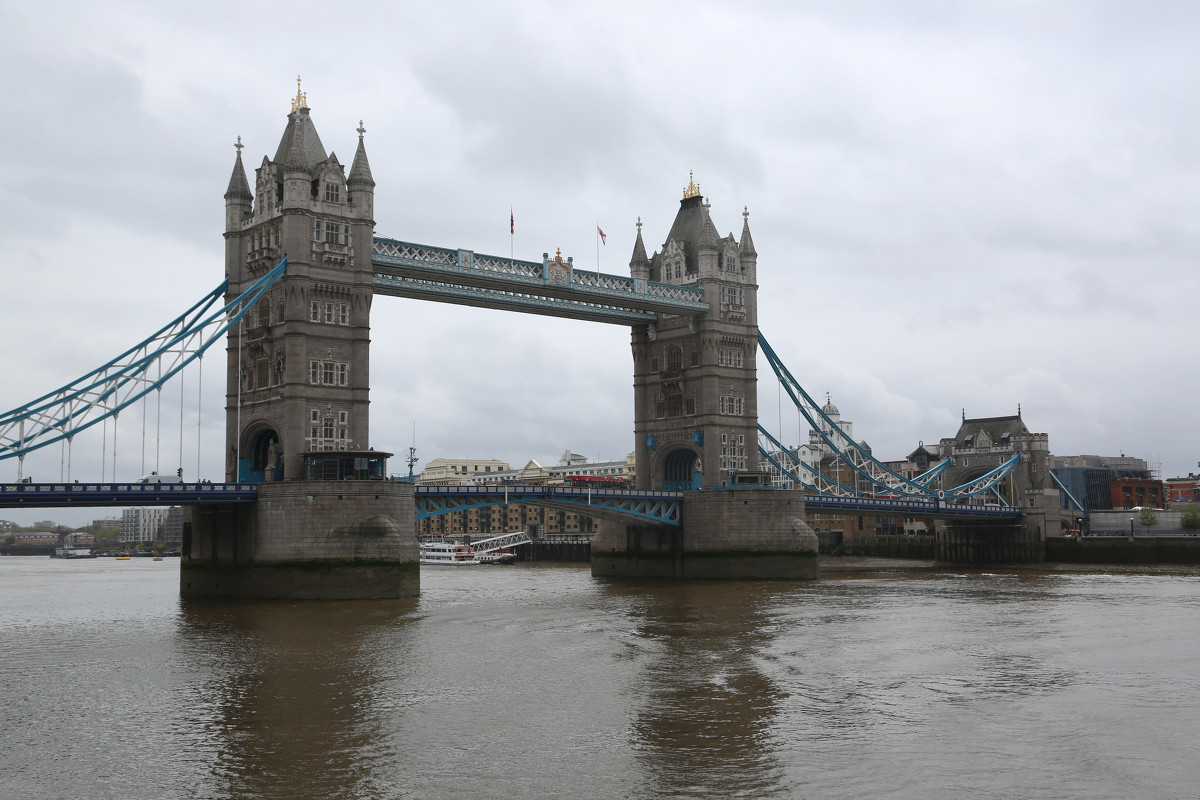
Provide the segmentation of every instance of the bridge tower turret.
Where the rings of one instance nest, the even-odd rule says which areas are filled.
[[[756,260],[745,211],[741,243],[730,234],[721,238],[709,214],[709,205],[693,179],[684,191],[677,215],[660,252],[647,259],[639,230],[630,267],[632,276],[662,283],[702,288],[711,310],[698,315],[662,316],[656,324],[635,326],[632,331],[636,451],[639,489],[697,489],[729,484],[735,474],[757,470],[757,406],[756,373],[757,333]]]
[[[326,154],[300,85],[274,158],[264,157],[256,172],[255,192],[251,194],[241,159],[241,141],[226,200],[226,270],[230,280],[227,297],[234,297],[286,255],[288,262],[286,273],[228,338],[226,473],[228,480],[263,481],[303,478],[303,453],[314,451],[361,451],[369,449],[369,319],[372,297],[371,245],[374,237],[373,184],[360,121],[358,146],[348,180],[335,153]]]

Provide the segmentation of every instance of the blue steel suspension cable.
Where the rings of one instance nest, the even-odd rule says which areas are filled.
[[[0,460],[18,457],[56,442],[70,439],[81,431],[112,417],[153,390],[158,389],[204,352],[251,309],[286,271],[286,257],[260,277],[235,299],[213,310],[229,285],[227,279],[175,319],[138,344],[101,366],[58,389],[0,415]],[[167,356],[174,356],[171,366],[154,379],[147,377],[147,371]]]
[[[938,466],[915,479],[906,478],[876,459],[856,442],[845,434],[808,394],[787,369],[759,330],[758,340],[773,370],[798,409],[824,442],[858,474],[888,492],[908,497],[934,497],[940,494],[927,485],[946,468]],[[940,493],[944,498],[953,499],[970,497],[990,490],[1010,473],[1020,461],[1020,453],[1015,453],[1010,459],[982,477]],[[883,472],[891,475],[896,481],[895,486],[885,482],[875,474],[862,468],[854,459],[833,441],[828,432],[836,432],[862,461]],[[810,409],[826,424],[819,425]],[[803,399],[797,397],[793,389],[799,392]]]

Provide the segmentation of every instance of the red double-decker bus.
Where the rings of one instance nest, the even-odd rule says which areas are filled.
[[[584,488],[585,487],[614,489],[625,488],[626,482],[624,478],[613,476],[567,475],[564,480],[567,486]]]

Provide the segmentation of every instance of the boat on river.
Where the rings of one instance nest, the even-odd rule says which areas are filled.
[[[419,563],[423,565],[450,566],[470,566],[482,563],[477,557],[470,545],[454,542],[421,542]]]
[[[529,544],[531,539],[527,530],[514,533],[506,533],[478,540],[470,544],[453,541],[435,540],[421,540],[420,545],[420,564],[457,566],[485,564],[505,564],[515,561],[516,555],[510,548],[523,544]]]
[[[96,554],[89,548],[76,546],[57,547],[52,556],[54,558],[75,559],[84,558],[97,558]]]

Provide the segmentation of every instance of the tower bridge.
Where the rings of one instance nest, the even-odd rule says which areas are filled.
[[[746,207],[739,236],[719,234],[699,185],[690,180],[660,250],[648,254],[639,220],[627,277],[575,269],[572,259],[546,253],[538,263],[375,236],[374,182],[361,123],[349,171],[321,142],[304,95],[298,91],[274,157],[264,156],[248,180],[240,139],[226,193],[223,331],[226,336],[225,486],[254,486],[255,502],[220,503],[218,491],[196,496],[187,512],[180,590],[184,596],[385,597],[412,595],[420,589],[414,517],[501,500],[495,490],[434,492],[382,478],[386,453],[374,449],[370,433],[370,321],[375,295],[420,299],[629,326],[634,381],[633,425],[638,484],[621,498],[530,486],[519,501],[592,506],[601,523],[592,543],[592,571],[597,575],[687,578],[808,578],[817,576],[816,537],[804,522],[805,494],[771,487],[758,465],[774,445],[759,445],[756,362],[761,348],[792,398],[832,447],[843,447],[862,481],[891,489],[941,516],[955,516],[943,503],[990,491],[1013,470],[1020,456],[950,493],[933,489],[933,477],[907,480],[843,441],[776,356],[758,330],[757,259]],[[23,454],[31,436],[70,438],[74,422],[89,413],[36,401],[37,413],[0,416],[0,440]],[[60,394],[71,398],[94,395],[91,406],[114,416],[126,401],[113,402],[111,367]],[[964,536],[1010,536],[1021,510],[980,507],[972,516],[1003,521],[1004,528],[969,529]],[[880,506],[828,486],[840,508]],[[795,464],[776,463],[779,469],[814,491]],[[174,348],[184,335],[171,334],[158,351]],[[125,376],[144,394],[153,383]],[[40,433],[25,429],[34,415],[40,419]],[[144,369],[149,355],[130,360]]]

